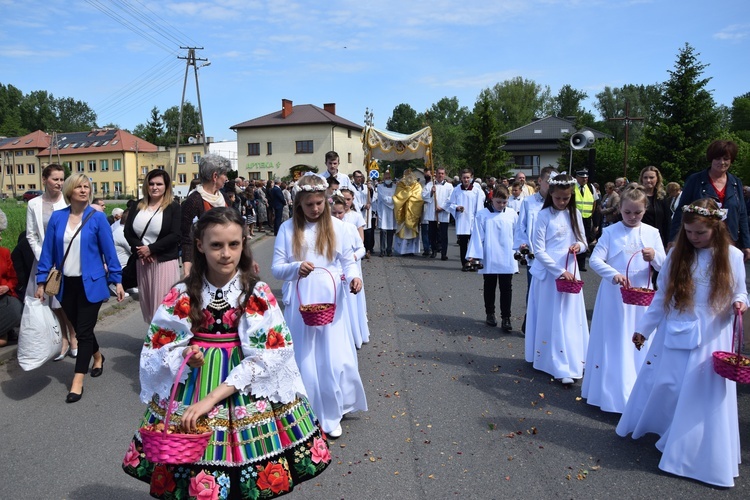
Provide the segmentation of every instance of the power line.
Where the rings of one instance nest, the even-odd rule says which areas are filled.
[[[141,86],[145,82],[151,80],[158,69],[162,67],[166,62],[171,60],[176,65],[180,64],[174,59],[177,55],[177,52],[176,52],[165,57],[149,68],[132,80],[121,87],[121,89],[133,89]],[[119,92],[109,96],[100,102],[96,103],[94,107],[98,108],[105,107],[110,104],[110,101],[118,100],[123,94]]]
[[[142,23],[156,34],[162,37],[169,43],[174,43],[178,45],[183,44],[179,37],[173,35],[167,27],[157,21],[153,20],[147,13],[137,9],[124,0],[115,0],[115,6],[119,9],[136,20]]]
[[[113,11],[108,7],[100,2],[93,0],[85,0],[91,5],[101,12],[135,33],[166,51],[171,53],[174,49],[169,47],[161,42],[146,31],[127,20],[122,16]]]
[[[192,45],[200,45],[189,36],[175,27],[166,20],[153,11],[144,3],[140,0],[136,0],[143,8],[149,11],[161,21],[182,36],[192,42]],[[180,43],[180,45],[185,45],[184,43]]]
[[[133,96],[150,87],[164,81],[166,74],[176,74],[179,70],[179,62],[170,64],[166,69],[156,71],[146,80],[142,81],[135,85],[127,88],[129,90],[116,94],[114,99],[109,99],[107,104],[98,106],[99,109],[104,111],[116,107]]]

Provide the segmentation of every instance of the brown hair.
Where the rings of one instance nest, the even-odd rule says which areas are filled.
[[[665,291],[663,308],[667,311],[674,302],[674,307],[680,311],[692,310],[694,306],[695,285],[692,276],[692,269],[696,259],[696,250],[687,237],[684,228],[685,224],[700,222],[712,231],[711,247],[713,251],[712,264],[708,267],[711,271],[709,303],[715,312],[721,311],[729,305],[733,292],[733,279],[729,259],[729,248],[732,242],[724,222],[717,217],[701,215],[694,212],[683,212],[682,223],[673,249],[670,255],[671,259],[669,270],[670,279]],[[702,198],[689,205],[716,211],[719,207],[715,200],[708,198]]]
[[[656,173],[657,178],[657,182],[654,188],[657,200],[658,199],[660,200],[666,197],[666,192],[664,188],[662,175],[658,168],[654,166],[647,166],[642,169],[639,176],[639,181],[642,185],[642,178],[644,173],[651,171]]]
[[[568,182],[568,184],[550,184],[549,189],[542,208],[553,207],[552,194],[556,191],[569,190],[571,193],[571,197],[568,203],[567,208],[570,218],[571,227],[577,240],[579,241],[584,239],[581,232],[581,229],[578,224],[578,212],[576,206],[576,190],[573,189],[575,182],[574,178],[566,174],[561,174],[555,177],[554,181],[559,182]]]
[[[306,219],[302,207],[302,203],[311,196],[321,196],[325,199],[325,190],[307,191],[302,189],[295,196],[293,207],[293,227],[292,254],[298,260],[302,260],[305,252],[304,234]],[[329,204],[325,201],[323,212],[316,222],[318,228],[314,251],[332,261],[335,255],[336,239]],[[326,181],[317,175],[307,175],[299,178],[298,185],[301,189],[306,186],[316,187],[324,186]]]
[[[648,209],[648,199],[644,187],[638,184],[632,183],[623,189],[620,194],[619,205],[618,209],[622,207],[624,201],[629,201],[635,203],[643,203],[645,209]]]
[[[150,180],[156,177],[162,177],[165,185],[165,191],[159,208],[163,210],[167,208],[173,201],[173,195],[171,182],[171,178],[166,170],[154,169],[149,171],[144,180],[142,187],[143,198],[138,202],[138,210],[145,210],[148,206],[150,199],[149,187],[148,185]]]
[[[492,198],[508,199],[509,197],[509,191],[507,187],[501,184],[495,186],[492,191]]]
[[[42,179],[46,179],[51,175],[53,171],[60,171],[65,172],[64,167],[59,164],[55,163],[51,163],[44,168],[42,172]]]
[[[729,157],[731,162],[734,162],[738,153],[738,145],[732,141],[716,140],[708,146],[706,156],[709,162],[719,158]]]

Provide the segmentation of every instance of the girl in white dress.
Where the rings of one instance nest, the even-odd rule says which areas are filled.
[[[342,434],[340,422],[345,413],[368,410],[363,386],[358,370],[356,350],[351,333],[348,309],[344,304],[346,293],[358,293],[362,287],[359,271],[354,260],[351,245],[345,245],[345,223],[332,217],[325,194],[326,180],[314,174],[302,176],[298,183],[300,190],[295,198],[292,217],[282,224],[276,239],[271,270],[274,278],[286,281],[284,299],[286,305],[284,314],[295,344],[295,357],[312,406],[324,430],[333,438]],[[321,326],[307,326],[298,310],[301,304],[331,303],[335,291],[336,309],[332,323]],[[346,283],[339,278],[343,273],[346,277]]]
[[[576,268],[575,274],[570,272],[576,255],[586,251],[587,247],[581,215],[575,206],[575,179],[567,175],[559,175],[549,182],[549,190],[542,209],[538,215],[532,240],[535,256],[531,269],[532,279],[528,302],[525,345],[525,360],[532,363],[535,369],[548,373],[566,385],[574,383],[574,379],[582,379],[589,334],[583,293],[576,294],[557,292],[555,279],[559,278],[571,281],[580,279]],[[569,263],[566,269],[566,257]]]
[[[355,195],[352,190],[345,188],[341,190],[344,203],[343,207],[337,204],[332,205],[332,210],[336,210],[333,216],[353,225],[353,245],[354,257],[362,277],[362,259],[366,253],[364,245],[364,230],[366,223],[360,212],[354,205]],[[367,314],[365,288],[363,283],[361,291],[356,294],[348,294],[348,301],[351,306],[351,313],[350,317],[355,344],[358,350],[364,344],[368,343],[370,337]]]
[[[632,186],[623,191],[618,205],[623,220],[605,228],[593,251],[589,262],[593,270],[602,277],[596,299],[586,360],[586,370],[582,386],[582,397],[587,399],[588,404],[600,407],[603,411],[622,413],[647,352],[633,349],[630,336],[635,326],[646,311],[647,307],[625,304],[619,289],[626,284],[626,269],[630,260],[628,277],[630,287],[645,287],[649,285],[649,266],[659,271],[666,257],[659,231],[651,226],[641,223],[648,201],[645,192],[640,186]]]
[[[617,434],[624,437],[631,432],[634,440],[649,432],[660,435],[655,447],[663,453],[658,467],[667,472],[722,487],[732,487],[739,472],[740,448],[736,383],[718,375],[713,371],[712,356],[713,351],[732,351],[733,318],[747,309],[747,294],[743,253],[733,245],[722,219],[726,213],[713,199],[703,198],[683,207],[682,223],[674,247],[666,258],[653,302],[638,324],[632,339],[638,349],[657,332],[616,430]]]
[[[514,274],[518,272],[518,263],[513,256],[513,236],[518,217],[517,212],[508,205],[509,193],[507,187],[500,185],[493,189],[490,207],[482,209],[477,215],[474,221],[474,228],[468,245],[467,259],[480,259],[484,267],[477,272],[483,275],[484,283],[484,300],[486,319],[486,324],[493,327],[497,325],[495,314],[495,288],[500,287],[501,328],[507,332],[513,331],[510,319],[512,298],[512,279]]]

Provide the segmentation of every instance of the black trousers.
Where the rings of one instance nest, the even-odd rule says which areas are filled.
[[[485,311],[487,315],[495,313],[495,296],[496,298],[495,288],[499,286],[500,296],[500,304],[501,318],[510,318],[511,313],[512,295],[512,274],[484,274],[484,295]]]
[[[466,255],[470,238],[469,234],[464,235],[458,235],[457,237],[460,250],[460,257],[462,265],[466,264],[467,260],[466,259]]]
[[[383,254],[384,252],[389,255],[392,254],[394,234],[395,234],[395,230],[388,230],[380,229],[380,253]]]
[[[78,342],[78,353],[76,360],[75,373],[87,373],[94,353],[99,352],[99,346],[94,331],[98,319],[98,315],[102,302],[91,303],[87,300],[83,283],[82,277],[66,277],[64,279],[64,286],[61,306],[74,328]]]
[[[592,231],[593,229],[593,222],[592,218],[582,218],[583,223],[585,235],[585,239],[588,245],[593,239]],[[578,266],[581,269],[586,269],[586,253],[582,253],[576,255]],[[569,271],[573,271],[569,269]]]
[[[448,222],[439,222],[437,227],[438,235],[438,248],[441,253],[441,257],[447,257],[448,241],[448,231],[450,223]]]
[[[369,229],[364,229],[364,245],[366,252],[373,252],[375,243],[374,230],[375,232],[374,226]]]

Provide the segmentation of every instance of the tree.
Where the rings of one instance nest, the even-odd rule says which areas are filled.
[[[161,144],[164,134],[164,128],[162,124],[162,119],[156,106],[154,106],[151,111],[151,116],[145,127],[143,138],[150,143],[157,145],[167,145],[165,144]]]
[[[595,96],[597,100],[595,106],[601,115],[602,121],[595,123],[595,128],[612,136],[617,141],[623,141],[625,129],[621,121],[607,121],[611,118],[621,118],[625,116],[627,104],[629,107],[629,116],[644,118],[644,121],[631,121],[629,129],[629,144],[636,144],[641,136],[644,125],[650,122],[657,114],[657,109],[661,99],[661,90],[660,85],[637,85],[627,84],[620,88],[612,88],[608,86]]]
[[[490,89],[485,89],[491,102],[497,125],[500,131],[504,133],[527,124],[535,118],[546,116],[552,114],[552,100],[549,87],[540,85],[531,80],[527,80],[520,77],[516,77],[497,84]]]
[[[12,85],[5,86],[0,83],[0,135],[11,136],[20,136],[30,132],[23,128],[21,119],[20,106],[24,97],[22,91]]]
[[[553,99],[552,109],[555,115],[559,117],[575,117],[576,127],[588,126],[592,126],[595,120],[593,114],[583,108],[582,103],[588,96],[585,92],[574,89],[571,85],[565,84]]]
[[[56,129],[57,119],[55,112],[56,107],[53,96],[45,91],[33,91],[26,96],[20,105],[20,112],[22,127],[28,131],[42,130],[47,131]]]
[[[57,122],[55,126],[55,130],[64,132],[67,131],[78,131],[89,130],[96,127],[97,114],[84,102],[67,97],[55,100],[54,110],[57,117]]]
[[[465,163],[463,145],[466,133],[465,128],[466,120],[469,113],[468,108],[459,106],[459,100],[455,97],[450,98],[444,97],[430,107],[424,114],[425,120],[432,130],[433,140],[433,162],[436,167],[444,167],[449,174],[453,175],[464,167]]]
[[[468,119],[467,135],[465,141],[465,154],[468,166],[473,169],[475,176],[483,179],[491,176],[495,176],[506,169],[505,164],[510,155],[501,149],[503,142],[500,134],[495,111],[493,107],[493,98],[491,90],[485,89],[479,94],[472,113]]]
[[[663,85],[663,92],[655,122],[646,126],[639,148],[640,152],[653,164],[659,167],[666,180],[683,179],[689,174],[706,167],[705,152],[710,141],[715,139],[719,132],[719,118],[713,98],[706,87],[711,78],[700,78],[707,65],[700,63],[693,47],[686,43],[679,52],[674,70],[668,71],[670,78]]]
[[[185,101],[183,109],[183,116],[180,141],[180,144],[186,144],[188,137],[202,134],[199,114],[197,109],[190,101]],[[167,145],[171,146],[177,144],[177,133],[179,121],[180,106],[173,106],[165,110],[161,117],[165,131],[162,145]]]
[[[750,142],[750,93],[746,93],[733,99],[732,106],[730,112],[730,125],[729,129],[746,142]]]

